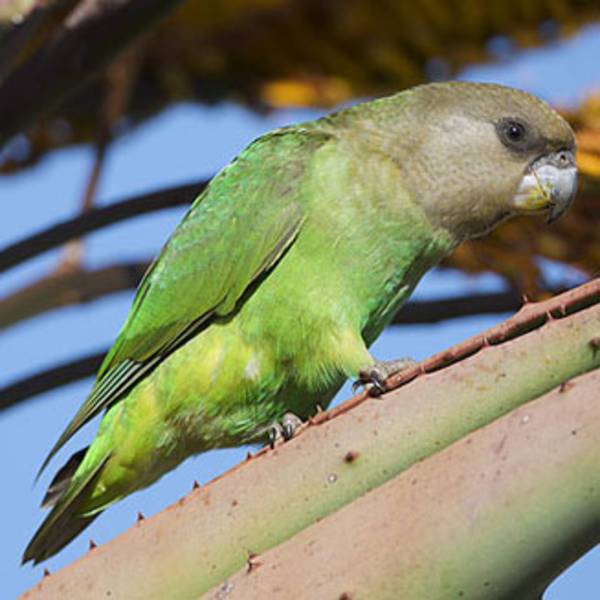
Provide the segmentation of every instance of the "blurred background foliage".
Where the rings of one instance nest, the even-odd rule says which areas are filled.
[[[97,150],[97,161],[81,210],[92,210],[94,188],[111,141],[173,103],[184,101],[215,103],[230,99],[260,111],[293,106],[330,107],[358,98],[390,93],[424,81],[450,78],[468,63],[499,60],[507,48],[547,44],[576,31],[582,24],[600,17],[598,0],[411,0],[226,0],[182,1],[164,0],[10,0],[0,5],[0,141],[8,142],[0,155],[0,173],[9,174],[29,168],[52,150],[72,144],[93,143]],[[576,129],[579,147],[580,194],[571,212],[549,229],[541,222],[522,218],[506,224],[486,239],[463,245],[449,260],[448,265],[469,272],[493,270],[503,275],[513,288],[532,297],[543,297],[549,289],[539,268],[539,256],[566,264],[589,276],[597,273],[600,257],[600,93],[590,96],[578,107],[563,111]]]

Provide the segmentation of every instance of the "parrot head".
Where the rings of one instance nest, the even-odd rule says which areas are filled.
[[[518,214],[545,214],[550,223],[565,213],[576,193],[577,173],[575,162],[575,136],[569,124],[547,104],[538,98],[522,91],[500,85],[460,82],[439,85],[423,86],[422,91],[433,98],[430,105],[433,114],[438,120],[425,144],[437,146],[444,165],[431,169],[434,175],[438,168],[441,181],[448,184],[449,191],[455,190],[458,204],[470,203],[472,219],[465,237],[476,237],[487,232],[499,222]],[[447,167],[453,160],[461,164],[461,172],[469,174],[463,182],[456,182],[453,167]],[[464,192],[463,200],[458,199],[460,191]],[[448,136],[448,132],[456,132],[456,136]]]
[[[370,122],[377,120],[378,144],[401,169],[404,181],[425,211],[431,222],[450,231],[458,242],[485,234],[503,220],[518,214],[544,214],[550,222],[561,216],[571,204],[576,191],[575,136],[569,124],[544,101],[523,91],[495,84],[460,82],[447,82],[422,85],[384,100],[370,116]]]

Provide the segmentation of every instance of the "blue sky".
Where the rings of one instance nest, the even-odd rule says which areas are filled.
[[[314,117],[315,111],[280,111],[261,117],[231,103],[207,108],[186,104],[174,107],[119,140],[112,148],[100,185],[99,204],[142,191],[191,180],[217,171],[253,138],[277,126]],[[90,379],[55,390],[0,415],[0,466],[4,492],[0,514],[0,569],[4,597],[11,598],[40,580],[41,568],[19,567],[20,554],[42,516],[38,506],[52,469],[35,488],[32,481],[42,458],[90,388]],[[23,323],[0,334],[0,386],[33,371],[110,345],[130,306],[130,292],[110,296],[81,307],[66,308]],[[561,105],[573,105],[599,85],[597,66],[600,55],[600,25],[588,26],[577,35],[542,49],[517,52],[501,39],[493,43],[503,60],[494,65],[475,65],[464,71],[463,79],[494,81],[527,89]],[[57,151],[39,165],[22,174],[0,178],[0,197],[3,207],[0,247],[75,213],[93,155],[87,147]],[[138,510],[148,515],[164,508],[189,490],[194,479],[205,482],[241,460],[247,449],[213,452],[191,459],[147,490],[134,494],[105,513],[82,536],[46,565],[52,572],[84,553],[90,538],[102,544],[132,524]],[[142,217],[103,230],[86,238],[85,261],[91,267],[125,259],[146,258],[154,255],[181,217],[181,208]],[[385,332],[372,350],[381,359],[409,355],[420,359],[500,321],[503,315],[456,320],[433,326],[404,327]],[[549,600],[596,600],[600,595],[600,552],[596,548],[556,581],[545,596]],[[436,271],[426,276],[415,294],[420,298],[501,289],[501,282],[493,275],[471,278],[457,273]],[[59,252],[50,252],[0,277],[0,298],[55,266]],[[92,437],[97,423],[92,424],[68,447],[53,467]],[[347,386],[340,395],[348,396]]]

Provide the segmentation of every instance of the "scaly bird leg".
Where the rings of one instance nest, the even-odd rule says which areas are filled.
[[[389,361],[377,361],[371,366],[365,369],[359,370],[359,378],[353,383],[352,389],[355,394],[361,386],[373,395],[379,395],[387,391],[386,380],[391,376],[396,374],[405,369],[414,365],[417,361],[408,357],[403,357],[398,359]]]
[[[281,423],[274,421],[269,430],[268,438],[271,449],[274,448],[276,440],[280,437],[286,442],[292,438],[297,430],[302,424],[302,420],[293,413],[288,412],[284,414]]]

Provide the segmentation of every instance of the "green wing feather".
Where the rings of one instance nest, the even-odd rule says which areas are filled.
[[[171,352],[191,338],[215,316],[222,316],[232,312],[248,287],[275,264],[297,236],[303,220],[298,181],[304,175],[313,150],[329,139],[325,134],[290,128],[259,138],[213,179],[207,188],[196,200],[141,282],[127,319],[115,343],[103,361],[90,394],[51,450],[39,471],[38,476],[56,453],[82,426],[104,409],[109,407],[144,377]]]

